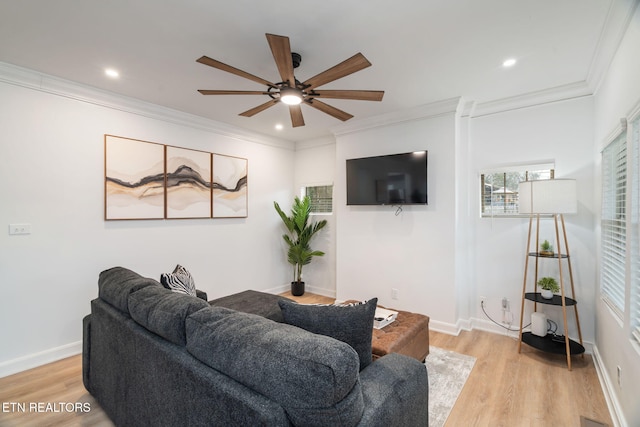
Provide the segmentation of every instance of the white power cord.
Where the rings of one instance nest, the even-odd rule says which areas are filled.
[[[481,302],[481,307],[483,312],[488,319],[505,330],[513,332],[520,332],[520,330],[518,329],[512,329],[511,326],[513,322],[513,313],[509,312],[511,318],[508,322],[508,326],[503,325],[491,318],[485,310],[484,301]],[[523,329],[528,327],[532,324],[527,324],[529,325],[524,326]]]

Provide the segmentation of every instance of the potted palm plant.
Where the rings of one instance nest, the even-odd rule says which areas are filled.
[[[314,256],[323,256],[324,252],[311,249],[310,242],[315,234],[327,225],[327,221],[323,220],[316,222],[312,222],[309,220],[311,209],[310,197],[306,196],[303,198],[296,197],[293,204],[290,217],[286,215],[277,202],[274,202],[274,207],[281,218],[288,232],[282,236],[288,246],[287,259],[289,263],[293,265],[293,280],[291,283],[291,291],[292,295],[297,296],[303,295],[305,290],[305,284],[302,280],[302,269],[304,265],[308,265]]]

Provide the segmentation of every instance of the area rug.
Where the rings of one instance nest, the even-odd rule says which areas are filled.
[[[429,427],[443,427],[476,361],[475,357],[461,354],[436,347],[430,346],[429,354],[424,362],[428,372],[429,386]]]

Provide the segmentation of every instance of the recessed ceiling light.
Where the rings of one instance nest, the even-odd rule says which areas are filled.
[[[108,77],[115,78],[119,77],[119,73],[118,71],[114,69],[108,68],[109,69],[105,69],[105,73]]]
[[[275,129],[277,130],[281,130],[285,127],[281,124],[279,123],[275,125]]]
[[[517,61],[517,60],[513,58],[509,58],[504,61],[502,65],[504,66],[502,67],[511,67],[515,65]]]

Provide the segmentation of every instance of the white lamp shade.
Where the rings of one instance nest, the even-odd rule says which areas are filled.
[[[519,183],[519,212],[527,214],[554,214],[577,213],[577,202],[576,181],[573,179],[551,179],[549,180],[543,180],[527,181]]]

